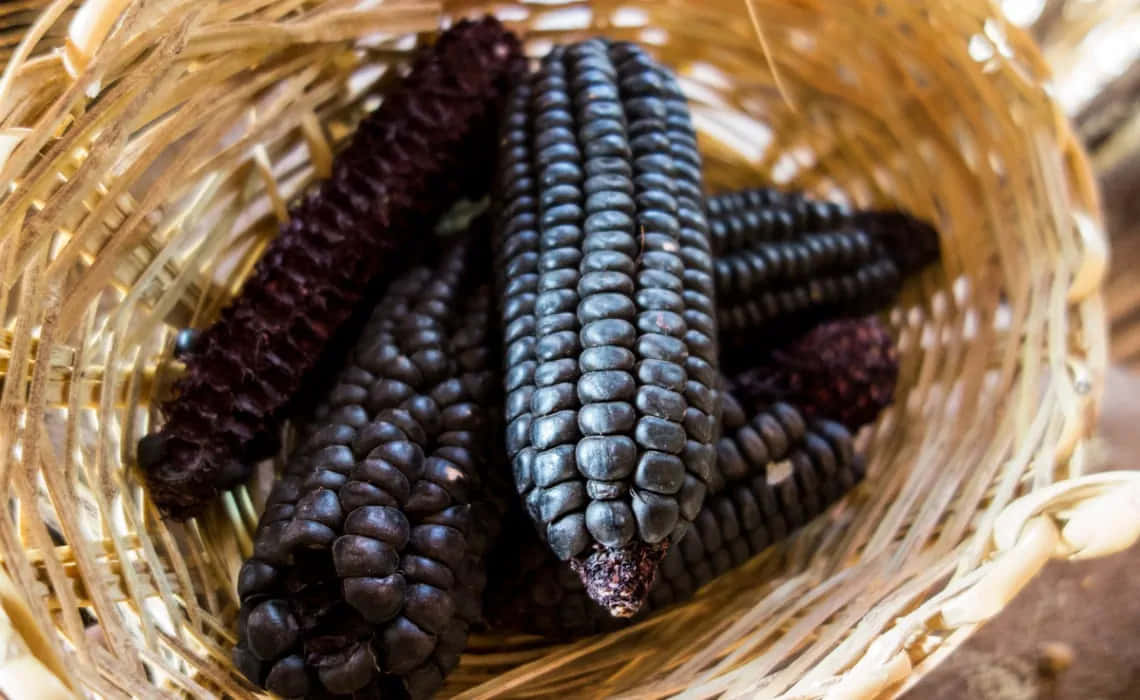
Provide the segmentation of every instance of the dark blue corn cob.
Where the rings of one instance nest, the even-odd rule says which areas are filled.
[[[869,234],[856,230],[808,233],[792,240],[761,242],[754,247],[721,254],[715,261],[718,302],[722,307],[756,298],[765,292],[775,292],[818,280],[853,272],[876,261],[890,259],[874,244]]]
[[[748,300],[727,303],[718,308],[718,321],[722,330],[721,342],[725,354],[721,361],[731,370],[751,366],[757,352],[787,343],[821,323],[838,318],[857,318],[886,309],[894,302],[901,288],[901,280],[898,269],[891,259],[878,258],[852,271],[810,279],[787,287],[763,290]]]
[[[693,525],[666,556],[641,617],[651,611],[684,600],[709,581],[744,562],[767,547],[787,537],[849,491],[863,476],[862,460],[855,453],[851,436],[840,424],[827,421],[809,423],[789,404],[775,404],[750,416],[729,396],[724,407],[725,435],[718,440],[720,462],[714,486]],[[590,599],[581,581],[564,562],[557,561],[524,527],[515,527],[516,537],[504,540],[493,558],[487,599],[489,620],[498,628],[560,638],[575,637],[621,628],[629,621],[616,619]]]
[[[794,240],[806,234],[847,230],[853,222],[851,209],[837,203],[811,199],[800,193],[768,188],[748,188],[710,196],[705,201],[713,249],[718,256],[753,247],[759,243]]]
[[[247,677],[280,694],[380,692],[417,698],[430,696],[459,661],[469,625],[479,619],[484,581],[483,555],[500,521],[481,483],[492,438],[485,409],[495,401],[497,376],[488,344],[490,291],[468,279],[470,271],[487,267],[472,261],[467,242],[454,243],[437,268],[415,268],[392,286],[363,333],[344,371],[316,415],[314,426],[274,492],[256,537],[254,557],[243,566],[238,587],[243,607],[235,659]]]
[[[138,458],[151,496],[166,517],[185,518],[196,514],[243,471],[234,466],[251,456],[252,446],[281,419],[282,407],[293,398],[338,327],[347,320],[372,280],[395,269],[395,264],[415,243],[413,233],[438,217],[453,198],[466,191],[481,196],[486,176],[477,166],[488,161],[503,96],[525,66],[518,40],[493,18],[458,22],[421,55],[402,82],[359,127],[352,140],[334,161],[332,176],[294,206],[286,222],[235,299],[215,324],[203,331],[185,356],[186,372],[175,387],[176,397],[164,404],[165,425],[139,442]]]
[[[715,269],[718,294],[718,319],[721,332],[722,362],[729,368],[752,366],[755,353],[784,344],[823,322],[836,318],[857,317],[884,310],[896,299],[904,277],[939,259],[938,232],[928,224],[900,211],[853,211],[835,203],[816,201],[799,194],[769,189],[747,189],[709,197],[705,201],[717,254]]]
[[[517,488],[541,534],[558,558],[574,562],[592,595],[616,615],[630,615],[641,605],[660,559],[699,511],[714,459],[713,443],[718,419],[715,289],[711,251],[702,204],[699,155],[684,99],[673,76],[634,45],[596,39],[552,50],[536,73],[511,94],[501,142],[496,199],[501,311],[504,331],[507,449]]]
[[[812,199],[800,193],[755,187],[707,197],[705,201],[715,253],[720,256],[757,247],[763,243],[798,240],[812,234],[863,231],[898,267],[902,275],[909,275],[936,261],[940,256],[938,232],[928,223],[899,210],[854,210],[837,203]]]

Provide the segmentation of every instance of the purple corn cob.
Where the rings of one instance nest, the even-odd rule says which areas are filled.
[[[730,385],[733,392],[750,409],[779,399],[797,405],[807,418],[827,417],[840,422],[853,432],[874,421],[882,410],[892,401],[899,370],[899,361],[894,341],[885,325],[874,316],[860,319],[840,319],[823,323],[796,340],[765,353],[754,361],[757,366],[733,376]]]
[[[203,331],[186,359],[187,372],[175,387],[176,398],[163,405],[166,422],[160,431],[142,438],[138,455],[152,496],[164,515],[180,519],[196,515],[241,469],[236,466],[249,457],[249,444],[272,428],[281,411],[313,367],[332,334],[349,317],[369,282],[398,264],[401,252],[412,246],[419,223],[434,220],[457,195],[485,187],[483,166],[493,155],[498,109],[508,88],[526,67],[517,39],[492,18],[457,23],[414,63],[407,77],[360,126],[351,142],[335,161],[332,175],[297,205],[241,292],[214,325]]]
[[[283,696],[359,693],[416,698],[429,697],[458,662],[470,625],[479,620],[485,576],[482,560],[501,523],[501,512],[483,479],[495,423],[495,352],[487,347],[491,293],[486,286],[473,286],[470,277],[488,270],[469,259],[470,242],[457,242],[437,268],[416,268],[391,285],[323,406],[316,413],[314,428],[276,489],[257,534],[254,557],[244,564],[238,586],[243,605],[234,660],[248,678]]]

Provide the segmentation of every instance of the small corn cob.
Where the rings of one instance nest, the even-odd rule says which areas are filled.
[[[718,308],[718,321],[723,333],[722,342],[727,350],[769,347],[790,340],[820,323],[834,318],[859,317],[885,309],[896,298],[901,286],[901,279],[896,265],[889,259],[880,258],[865,264],[854,271],[811,279],[785,288],[764,290],[749,300],[726,303]]]
[[[765,405],[775,400],[790,402],[798,406],[807,418],[829,417],[842,423],[853,432],[874,421],[882,410],[892,401],[899,370],[899,361],[894,341],[885,325],[875,316],[852,320],[842,319],[823,323],[798,339],[755,358],[756,367],[732,376],[730,386],[732,393],[748,406]]]
[[[630,615],[640,606],[661,556],[698,513],[715,456],[713,441],[719,416],[713,268],[701,197],[700,160],[685,101],[673,76],[634,45],[597,39],[552,50],[536,73],[511,94],[500,147],[500,170],[496,195],[501,307],[504,332],[507,444],[516,484],[545,541],[561,560],[573,560],[592,595],[617,615]]]
[[[713,248],[718,256],[751,247],[762,242],[793,240],[806,233],[819,233],[846,229],[852,224],[852,213],[846,206],[832,202],[810,199],[799,193],[767,188],[749,188],[706,197],[705,202]]]
[[[777,402],[766,405],[758,405],[747,411],[729,388],[731,383],[725,378],[722,382],[722,435],[717,442],[717,459],[709,481],[709,496],[721,492],[727,483],[737,481],[763,470],[769,464],[784,459],[793,448],[804,440],[806,425],[800,411],[788,403]]]
[[[754,298],[764,291],[775,291],[854,271],[876,260],[890,260],[877,247],[866,233],[856,230],[806,234],[796,240],[758,243],[756,247],[722,254],[715,261],[718,302],[723,306],[739,301]]]
[[[798,240],[809,234],[857,230],[864,232],[889,255],[904,276],[915,272],[939,258],[939,239],[937,231],[928,223],[897,210],[853,210],[836,203],[811,199],[801,194],[761,188],[740,190],[708,197],[705,201],[714,251],[719,256],[755,247],[764,242]]]
[[[223,475],[243,473],[232,466],[249,456],[249,444],[272,427],[337,328],[349,317],[364,288],[416,241],[409,233],[420,229],[418,222],[431,221],[461,188],[482,188],[482,172],[468,164],[486,162],[503,95],[525,66],[518,40],[491,17],[476,22],[462,21],[441,35],[433,48],[416,61],[401,86],[364,120],[351,142],[335,161],[332,176],[292,209],[290,216],[235,300],[216,323],[201,334],[186,357],[187,371],[175,388],[176,398],[164,404],[165,425],[139,442],[139,459],[152,497],[165,515],[178,518],[192,517],[228,483]]]
[[[850,490],[863,476],[862,460],[855,455],[851,436],[837,423],[822,421],[807,425],[795,409],[785,404],[777,404],[746,419],[739,406],[725,406],[726,422],[731,414],[740,427],[719,439],[719,451],[733,455],[731,464],[721,468],[730,478],[723,482],[719,491],[710,495],[695,521],[680,542],[669,550],[642,614],[686,599],[710,580],[743,563],[773,543],[784,539]],[[614,618],[587,596],[583,585],[564,562],[557,561],[524,527],[512,528],[522,535],[503,541],[495,559],[487,598],[489,619],[497,627],[555,637],[576,637],[620,628],[629,621]]]
[[[901,286],[902,277],[939,258],[938,234],[930,225],[899,211],[852,211],[834,203],[811,200],[798,193],[785,193],[766,188],[732,192],[707,198],[705,203],[718,252],[715,268],[719,303],[718,310],[724,364],[750,366],[756,350],[775,346],[808,331],[812,326],[835,317],[859,316],[882,310],[894,301]]]
[[[238,577],[238,593],[243,605],[239,623],[240,640],[233,653],[237,668],[252,681],[284,697],[311,696],[321,687],[315,670],[309,666],[301,640],[302,631],[310,632],[319,625],[329,631],[328,621],[339,615],[342,633],[348,636],[367,634],[360,619],[343,601],[331,584],[337,579],[328,558],[319,552],[303,552],[294,557],[284,533],[295,518],[298,501],[318,483],[335,489],[355,463],[352,445],[359,430],[369,424],[366,408],[343,399],[357,391],[350,387],[368,387],[368,374],[354,365],[343,371],[335,388],[317,410],[316,417],[271,492],[255,534],[253,556],[243,564]],[[392,315],[375,313],[361,332],[365,339],[392,328],[392,317],[406,312],[410,299],[421,293],[431,273],[428,268],[416,268],[410,275],[390,285],[385,298]]]
[[[316,415],[316,426],[275,491],[256,538],[255,556],[243,566],[238,590],[243,602],[242,635],[234,656],[246,676],[283,695],[376,691],[421,698],[433,693],[460,658],[469,626],[479,618],[485,575],[481,561],[500,520],[480,484],[492,438],[482,407],[494,400],[496,375],[487,346],[490,300],[488,288],[472,289],[464,279],[473,267],[466,242],[452,246],[437,270],[417,268],[393,285],[365,330],[348,366]]]

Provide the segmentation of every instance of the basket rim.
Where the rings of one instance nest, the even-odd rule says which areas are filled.
[[[1035,143],[1044,173],[1037,173],[1039,187],[1067,189],[1080,206],[1059,213],[1074,220],[1075,237],[1053,253],[1065,259],[1069,279],[1056,305],[1081,335],[1041,363],[1034,371],[1072,374],[1073,397],[1054,415],[1033,423],[1057,463],[1068,462],[1071,477],[1056,481],[1031,481],[1028,491],[982,521],[968,549],[976,565],[965,571],[950,571],[949,583],[867,639],[861,653],[847,654],[856,661],[787,685],[786,692],[831,697],[899,696],[1012,598],[1049,559],[1100,556],[1126,548],[1140,537],[1140,470],[1083,474],[1093,459],[1088,438],[1104,386],[1107,359],[1105,319],[1100,287],[1106,273],[1109,250],[1091,166],[1060,110],[1054,104],[1046,135]],[[107,57],[130,47],[122,28],[141,21],[145,13],[129,0],[83,0],[63,35],[48,35],[70,4],[69,0],[55,0],[23,35],[0,81],[0,105],[19,75],[41,71],[69,84],[69,100],[88,105],[101,93],[100,80],[115,68]],[[19,650],[7,662],[20,665],[20,677],[65,694],[79,684],[39,595],[27,582],[35,580],[31,565],[5,561],[5,567],[26,567],[0,576],[0,637]],[[320,42],[346,41],[360,32],[359,24],[417,29],[439,26],[440,12],[467,13],[479,2],[415,2],[362,12],[329,18],[315,9],[305,30],[318,31]],[[44,408],[44,377],[34,368],[50,366],[51,344],[34,341],[30,330],[37,320],[24,315],[1,345],[18,371],[7,383],[32,386],[28,400],[17,400],[15,391],[5,386],[4,408],[20,405],[30,410]],[[49,140],[35,130],[6,126],[0,120],[0,174],[28,176]],[[50,340],[54,327],[76,327],[91,312],[50,286],[35,314],[47,308],[53,315],[42,324],[41,339]],[[536,674],[535,661],[503,674],[495,683],[468,688],[460,697],[483,697],[513,689]],[[278,186],[272,160],[277,156],[260,143],[249,159],[267,189]],[[1045,65],[1030,40],[1006,26],[1007,43],[1031,68]],[[330,139],[313,110],[304,136],[314,152],[332,153]],[[167,46],[173,52],[200,40],[198,18],[185,16],[180,26],[185,33]],[[226,503],[235,521],[248,520],[255,507],[247,494]],[[756,18],[764,3],[747,2],[746,7],[762,38],[772,33]],[[22,212],[17,223],[0,227],[0,241],[13,232],[22,236],[27,225]],[[25,249],[14,269],[23,274],[35,256]],[[54,42],[54,51],[32,57],[42,39]],[[764,45],[779,90],[781,67]],[[137,523],[146,523],[155,518],[150,506],[142,505]],[[273,194],[273,207],[283,211],[287,190]],[[292,27],[282,35],[298,42],[309,36]],[[963,13],[962,23],[974,22],[982,4]],[[182,687],[205,689],[194,677],[177,680]],[[729,687],[711,684],[690,690],[695,695]],[[1032,480],[1036,469],[1027,462],[1020,476]],[[132,377],[126,393],[144,391]],[[838,648],[821,657],[834,666]],[[203,533],[194,525],[190,539],[202,539]],[[14,201],[0,196],[0,211]],[[15,472],[34,471],[17,461]],[[221,42],[217,32],[206,38]]]

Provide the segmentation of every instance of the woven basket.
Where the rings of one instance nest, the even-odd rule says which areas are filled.
[[[862,205],[896,203],[937,222],[943,235],[944,263],[910,284],[890,318],[903,352],[901,391],[894,406],[863,439],[870,458],[867,483],[799,536],[707,587],[697,598],[621,633],[554,648],[530,638],[477,636],[447,689],[469,697],[559,695],[870,697],[893,696],[911,684],[1006,603],[1051,556],[1088,557],[1124,548],[1140,534],[1140,472],[1086,474],[1093,453],[1088,439],[1105,373],[1106,340],[1099,286],[1108,257],[1087,162],[1048,92],[1048,73],[1033,44],[985,1],[739,0],[508,3],[328,0],[22,0],[0,6],[0,48],[8,62],[0,81],[0,377],[0,477],[9,501],[0,518],[0,692],[8,697],[253,695],[228,661],[237,612],[234,579],[273,475],[271,464],[196,522],[164,523],[142,490],[133,445],[159,418],[154,406],[181,369],[169,353],[177,329],[207,324],[239,286],[297,192],[330,169],[331,156],[409,51],[448,18],[496,8],[540,56],[554,41],[600,32],[644,42],[678,71],[692,100],[712,189],[774,182]]]

